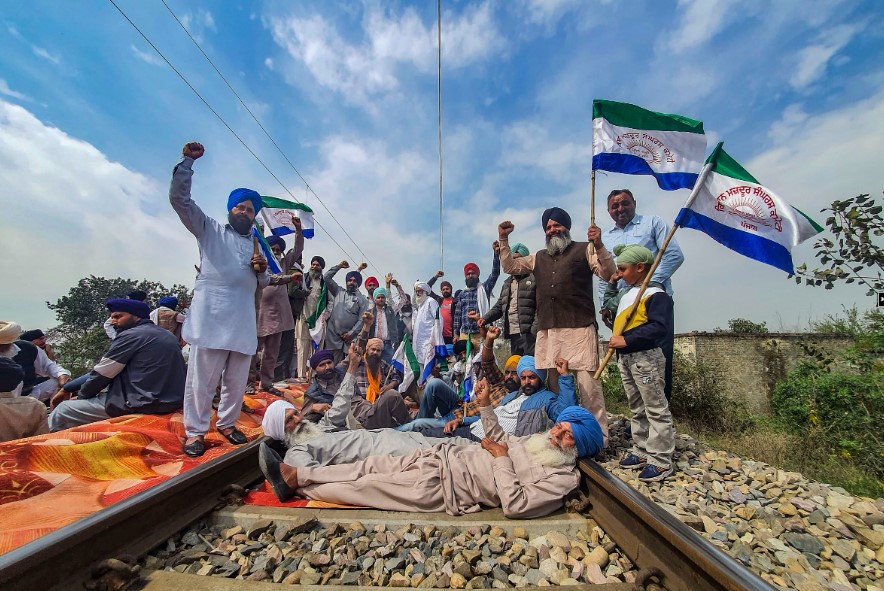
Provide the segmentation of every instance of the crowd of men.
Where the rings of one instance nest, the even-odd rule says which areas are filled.
[[[263,419],[264,432],[283,447],[262,444],[261,468],[281,501],[297,493],[309,498],[398,510],[469,512],[498,505],[510,516],[529,517],[550,512],[577,486],[576,459],[598,455],[607,446],[608,422],[601,385],[593,376],[599,365],[596,295],[602,320],[615,331],[609,345],[618,351],[618,363],[633,414],[633,447],[620,465],[642,469],[640,479],[651,482],[672,474],[673,429],[669,409],[673,331],[671,276],[684,259],[677,245],[671,241],[639,302],[636,297],[669,228],[658,217],[636,214],[636,200],[628,189],[612,191],[606,203],[614,224],[607,232],[590,225],[584,242],[572,238],[572,216],[559,207],[546,208],[540,220],[546,247],[532,254],[522,243],[510,243],[515,225],[503,220],[492,248],[491,270],[482,282],[479,264],[466,263],[462,287],[443,280],[441,270],[408,293],[392,274],[363,279],[364,263],[353,271],[346,260],[326,269],[326,260],[317,254],[303,267],[304,238],[299,218],[292,215],[293,247],[278,235],[266,238],[280,273],[271,273],[252,230],[263,201],[253,189],[237,188],[228,196],[226,224],[208,217],[190,196],[194,162],[205,154],[202,144],[187,143],[173,172],[169,195],[173,210],[198,244],[200,256],[190,307],[183,311],[174,295],[161,297],[152,311],[143,291],[107,301],[109,349],[90,372],[75,379],[58,363],[41,330],[23,332],[16,322],[0,322],[0,440],[25,437],[131,413],[163,414],[183,407],[184,453],[195,458],[205,453],[212,408],[217,408],[216,430],[237,446],[247,439],[236,427],[246,391],[254,389],[285,397],[274,385],[284,381],[308,383],[301,409],[282,399],[270,404]],[[437,356],[433,333],[437,316],[450,357],[437,364],[426,384],[407,383],[390,360],[406,337],[422,366]],[[496,339],[506,339],[511,355],[500,368],[494,354]],[[495,297],[501,270],[506,274]]]

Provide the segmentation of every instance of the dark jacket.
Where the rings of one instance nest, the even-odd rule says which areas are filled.
[[[536,319],[536,281],[533,274],[507,277],[503,284],[500,296],[497,301],[489,310],[483,318],[487,325],[501,318],[504,318],[503,331],[503,337],[519,334],[528,333],[536,334],[537,330]],[[509,323],[509,310],[512,281],[515,277],[518,281],[518,295],[517,310],[519,325],[512,328]]]
[[[178,339],[171,333],[144,318],[131,328],[118,332],[110,347],[89,375],[78,394],[79,398],[91,398],[98,394],[105,386],[109,386],[105,406],[108,415],[112,417],[135,413],[148,414],[164,414],[180,409],[183,403],[186,369]]]
[[[29,341],[18,340],[14,343],[20,348],[19,352],[11,359],[20,366],[24,372],[22,395],[29,395],[38,382],[36,373],[35,364],[38,353],[38,347]]]
[[[401,322],[398,316],[389,304],[384,306],[385,321],[389,340],[394,350],[398,347],[402,339]],[[376,338],[376,320],[374,320],[370,326],[368,338]],[[368,309],[375,315],[377,311],[377,306],[373,306]]]

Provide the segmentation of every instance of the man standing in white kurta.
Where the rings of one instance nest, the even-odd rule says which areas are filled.
[[[269,283],[266,260],[254,253],[254,244],[251,232],[256,213],[261,207],[261,195],[249,189],[234,189],[228,200],[228,223],[223,225],[206,215],[191,198],[192,164],[205,153],[202,144],[194,142],[184,145],[183,157],[174,169],[170,189],[170,202],[184,225],[197,239],[200,253],[199,273],[196,278],[192,303],[181,335],[191,346],[185,389],[183,416],[186,436],[183,452],[192,457],[201,456],[205,451],[204,435],[209,431],[213,396],[221,380],[221,398],[217,413],[217,430],[235,445],[247,443],[246,437],[234,426],[240,412],[248,377],[250,361],[257,348],[255,297],[257,289]]]

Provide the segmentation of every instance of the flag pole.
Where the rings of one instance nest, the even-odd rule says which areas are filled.
[[[653,274],[660,263],[664,253],[679,226],[678,215],[660,247],[649,271],[646,275],[627,317],[623,327],[627,326],[637,312],[639,304]],[[709,173],[715,165],[714,156],[724,143],[722,141],[716,148],[700,172],[692,190],[682,209],[688,209],[692,205],[702,188]],[[616,352],[610,346],[605,356],[601,361],[593,377],[598,381],[607,364]],[[623,329],[613,331],[613,336],[622,336]]]

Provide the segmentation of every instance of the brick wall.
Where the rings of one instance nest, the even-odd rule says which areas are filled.
[[[726,333],[695,333],[675,334],[675,349],[694,360],[718,365],[724,374],[724,393],[731,398],[744,401],[753,412],[766,414],[770,412],[770,397],[777,382],[795,367],[797,363],[805,354],[798,342],[808,343],[835,358],[854,342],[851,338],[838,335],[811,333],[771,333],[763,335],[753,335]]]

